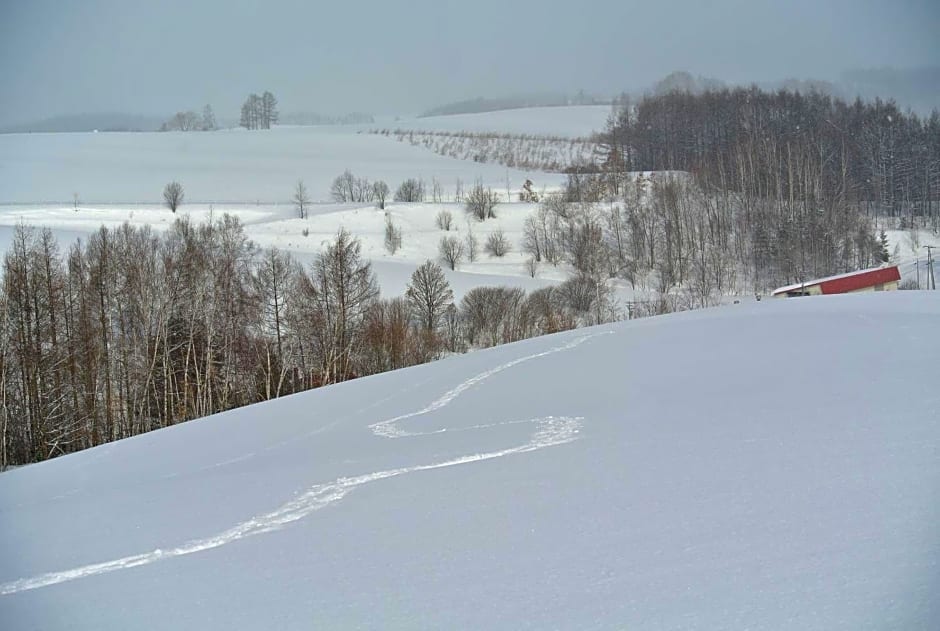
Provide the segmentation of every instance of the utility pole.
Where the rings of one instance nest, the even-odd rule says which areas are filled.
[[[928,274],[927,279],[928,289],[936,290],[935,274],[934,269],[932,255],[932,249],[937,247],[928,245],[924,246],[927,251],[927,264],[928,268],[927,273]]]

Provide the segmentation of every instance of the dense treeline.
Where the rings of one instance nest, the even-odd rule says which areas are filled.
[[[527,295],[518,288],[476,287],[457,306],[440,266],[429,261],[415,271],[405,297],[382,299],[370,263],[362,258],[359,242],[344,231],[305,269],[284,252],[256,249],[235,217],[227,216],[199,226],[182,217],[164,234],[126,224],[116,229],[103,228],[62,252],[51,230],[18,227],[3,263],[0,316],[0,468],[42,460],[232,408],[336,382],[429,361],[445,353],[522,339],[597,321],[589,310],[593,303],[573,303],[575,282]]]
[[[708,90],[696,94],[675,90],[646,97],[636,104],[621,101],[609,121],[607,132],[598,138],[601,158],[597,166],[570,174],[565,194],[568,201],[595,205],[594,214],[605,229],[612,274],[650,286],[669,301],[684,292],[686,306],[710,303],[716,293],[762,292],[780,285],[876,265],[888,260],[884,229],[927,226],[940,231],[940,113],[926,120],[899,111],[893,103],[855,101],[852,105],[817,93],[765,92],[753,88]]]
[[[748,199],[804,200],[818,206],[848,205],[871,216],[936,217],[940,210],[940,111],[925,119],[900,111],[894,102],[856,100],[853,104],[819,93],[767,92],[754,88],[709,90],[696,94],[678,90],[647,97],[634,104],[622,101],[611,118],[603,140],[609,149],[607,165],[620,171],[689,171],[709,186],[738,192]]]
[[[546,199],[536,216],[541,232],[548,234],[558,225],[593,226],[593,242],[599,242],[609,276],[623,278],[643,293],[655,293],[655,313],[717,304],[723,294],[765,293],[775,286],[878,265],[888,260],[885,233],[876,231],[873,221],[843,204],[828,208],[806,198],[753,200],[732,191],[706,188],[687,173],[666,173],[594,174],[570,174],[561,209],[552,210],[553,198]]]

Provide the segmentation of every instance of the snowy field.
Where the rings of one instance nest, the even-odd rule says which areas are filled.
[[[894,292],[753,303],[623,323],[540,338],[259,404],[0,474],[0,628],[138,629],[479,628],[934,630],[940,615],[940,396],[935,375],[939,348],[940,293]]]
[[[332,180],[348,168],[357,176],[387,182],[393,191],[405,178],[422,177],[430,195],[433,179],[440,183],[446,196],[452,196],[459,180],[466,191],[478,180],[506,197],[507,178],[514,196],[528,178],[540,189],[559,187],[562,175],[524,172],[499,166],[445,158],[387,137],[365,133],[368,126],[284,127],[266,131],[227,130],[210,133],[100,133],[0,135],[0,254],[8,247],[14,226],[20,222],[54,229],[64,250],[76,238],[85,237],[102,225],[115,228],[125,221],[166,229],[175,217],[159,203],[164,184],[175,179],[183,184],[186,197],[179,213],[200,220],[227,212],[238,216],[247,227],[248,236],[261,246],[287,249],[304,261],[312,259],[342,226],[362,240],[364,253],[372,259],[385,295],[401,295],[414,268],[428,258],[436,259],[441,232],[433,222],[442,207],[454,212],[456,235],[462,238],[468,229],[462,208],[455,204],[389,204],[390,215],[403,232],[403,248],[392,257],[384,249],[384,215],[371,204],[315,204],[308,220],[299,219],[290,201],[297,181],[303,178],[313,202],[328,202]],[[514,203],[499,206],[499,221],[473,226],[481,245],[480,261],[465,264],[448,276],[458,298],[475,285],[509,284],[530,290],[564,278],[566,271],[543,266],[535,280],[529,276],[518,248],[524,217],[534,206]],[[539,108],[488,113],[475,118],[477,129],[524,132],[533,124],[555,134],[572,133],[603,119],[596,108]],[[504,259],[493,259],[481,253],[488,232],[502,228],[516,248]],[[439,117],[451,125],[455,117]]]
[[[591,106],[569,106],[526,108],[471,114],[460,114],[419,118],[401,118],[393,121],[377,120],[373,128],[393,130],[397,128],[413,130],[460,132],[485,132],[566,137],[570,138],[587,137],[593,133],[603,131],[612,109],[609,105]]]
[[[431,180],[437,178],[446,193],[452,193],[459,177],[466,187],[478,179],[488,186],[504,188],[507,177],[517,190],[528,177],[542,186],[558,186],[563,176],[518,171],[495,164],[481,164],[443,157],[384,136],[366,133],[366,127],[342,126],[337,127],[282,127],[264,131],[222,130],[218,132],[14,134],[0,135],[0,210],[9,203],[72,202],[76,193],[84,204],[160,202],[164,184],[175,179],[184,186],[186,198],[193,202],[257,202],[270,203],[290,200],[298,180],[303,179],[313,201],[329,201],[331,181],[346,169],[371,181],[384,180],[393,192],[406,178],[424,178],[430,195]]]

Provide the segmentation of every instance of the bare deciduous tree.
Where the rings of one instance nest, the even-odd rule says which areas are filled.
[[[389,254],[393,255],[401,248],[402,242],[402,232],[400,226],[396,226],[393,221],[390,213],[386,213],[386,218],[384,234],[384,245]]]
[[[252,93],[243,104],[241,110],[241,114],[240,125],[250,130],[263,129],[268,129],[279,120],[279,114],[277,108],[277,100],[271,92],[265,91],[262,96]]]
[[[488,235],[484,248],[486,252],[492,256],[502,257],[511,250],[511,245],[509,240],[501,229],[497,229]]]
[[[172,181],[166,185],[163,191],[164,204],[173,212],[175,213],[178,207],[182,204],[184,197],[184,193],[182,185],[176,181]]]
[[[497,287],[475,287],[465,294],[460,305],[460,312],[467,341],[471,345],[490,346],[522,339],[527,336],[523,310],[525,294],[521,288]]]
[[[211,105],[206,104],[203,110],[201,124],[201,129],[204,131],[213,131],[217,129],[217,122]]]
[[[374,188],[371,182],[366,178],[355,178],[353,186],[353,196],[352,201],[359,202],[372,202],[375,198]]]
[[[354,201],[354,197],[356,182],[354,175],[347,169],[341,175],[336,177],[331,186],[331,196],[334,201],[339,202],[347,202]]]
[[[525,262],[525,268],[530,277],[535,278],[538,271],[538,267],[539,263],[534,257],[528,257]]]
[[[468,219],[467,222],[467,230],[464,241],[465,245],[465,252],[470,263],[476,262],[479,256],[479,242],[473,230],[472,220]]]
[[[362,259],[360,242],[341,228],[334,241],[316,260],[309,274],[304,275],[301,286],[307,306],[302,311],[307,319],[312,350],[318,369],[320,383],[327,384],[343,381],[353,376],[353,362],[361,340],[360,333],[367,307],[378,296],[379,290],[370,263]]]
[[[495,207],[499,200],[497,194],[490,189],[484,187],[478,182],[467,195],[465,207],[466,212],[480,221],[483,221],[488,218],[495,218]]]
[[[440,320],[453,301],[453,293],[440,266],[433,262],[428,260],[413,273],[410,283],[406,291],[406,296],[415,317],[423,329],[429,333],[437,330]]]
[[[464,258],[464,247],[460,240],[456,237],[450,236],[443,236],[439,243],[439,256],[453,271]]]
[[[437,214],[435,219],[436,225],[439,229],[449,232],[453,224],[453,215],[448,209],[442,209]]]
[[[395,201],[410,203],[423,202],[425,198],[424,184],[418,179],[411,178],[403,182],[396,191],[394,197]]]
[[[389,191],[389,186],[384,181],[378,180],[373,185],[373,197],[378,202],[380,210],[384,210]]]
[[[299,217],[303,219],[307,218],[307,212],[310,200],[303,180],[299,180],[296,185],[293,197],[293,201],[298,213]]]

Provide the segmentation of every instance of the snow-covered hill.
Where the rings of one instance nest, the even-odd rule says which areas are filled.
[[[76,194],[83,203],[158,202],[163,186],[170,180],[179,180],[191,201],[268,202],[290,199],[297,181],[303,178],[313,200],[328,201],[332,179],[348,168],[359,177],[386,181],[393,190],[407,178],[438,179],[445,193],[454,191],[458,177],[466,186],[478,179],[489,186],[504,187],[508,176],[516,189],[528,178],[550,186],[562,181],[562,177],[446,158],[382,135],[366,133],[370,130],[402,128],[441,131],[464,131],[581,137],[604,128],[610,106],[576,106],[520,109],[468,115],[380,120],[370,125],[302,127],[286,126],[264,131],[225,130],[209,133],[65,133],[0,135],[0,203],[69,202]]]
[[[612,106],[606,105],[580,106],[538,107],[513,109],[471,114],[460,114],[388,121],[378,120],[373,127],[393,129],[398,128],[431,131],[516,134],[521,135],[558,136],[573,138],[588,137],[593,133],[603,131]]]
[[[535,339],[252,406],[0,475],[0,628],[344,629],[351,628],[934,629],[940,614],[940,396],[935,375],[939,349],[940,293],[898,292],[755,303],[629,322]]]
[[[476,180],[495,187],[504,187],[507,175],[517,188],[529,177],[542,183],[549,176],[505,168],[496,164],[480,164],[447,158],[384,136],[366,133],[366,127],[341,126],[333,127],[283,127],[262,131],[226,130],[208,133],[158,132],[142,133],[0,134],[0,203],[70,202],[76,194],[84,204],[123,202],[160,202],[164,184],[175,179],[184,186],[186,199],[193,201],[269,202],[290,200],[298,180],[303,179],[313,201],[328,201],[332,180],[347,169],[369,181],[383,180],[394,190],[407,178],[424,178],[430,191],[432,179],[438,180],[446,193],[454,191],[458,177],[466,188]],[[553,176],[558,183],[562,176]]]

